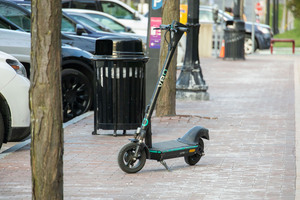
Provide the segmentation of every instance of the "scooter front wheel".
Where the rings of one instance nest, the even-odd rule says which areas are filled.
[[[137,144],[135,143],[130,143],[123,146],[123,147],[120,151],[118,157],[118,162],[119,166],[124,172],[129,173],[135,173],[139,171],[144,167],[146,160],[146,153],[144,149],[141,149],[137,157],[134,156],[137,148]]]

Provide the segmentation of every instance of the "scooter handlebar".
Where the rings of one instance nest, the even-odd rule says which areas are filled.
[[[171,25],[166,25],[162,24],[158,27],[154,28],[154,30],[169,30],[171,27]]]
[[[189,29],[185,27],[177,27],[178,29],[179,30],[183,32],[187,32]]]
[[[177,26],[176,25],[172,27],[171,23],[170,25],[167,25],[161,24],[160,27],[157,27],[153,29],[156,30],[172,30],[176,32],[178,30],[183,32],[187,32],[189,29],[185,27]]]

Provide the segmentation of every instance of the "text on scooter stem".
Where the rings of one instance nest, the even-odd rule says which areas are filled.
[[[164,80],[168,70],[166,69],[165,69],[161,77],[160,78],[159,82],[158,87],[162,87]]]

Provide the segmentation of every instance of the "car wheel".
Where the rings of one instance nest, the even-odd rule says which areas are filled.
[[[0,113],[0,149],[1,149],[4,138],[4,129],[5,131],[4,127],[4,123],[3,118],[1,112]]]
[[[257,44],[255,40],[254,43],[254,44],[253,43],[251,35],[245,35],[244,48],[245,54],[251,54],[252,52],[253,46],[254,46],[254,52],[255,52],[257,48]]]
[[[63,121],[65,122],[71,119],[84,113],[90,109],[92,101],[92,91],[93,89],[92,84],[89,80],[84,74],[77,70],[73,69],[64,69],[62,72],[62,89],[63,111]]]

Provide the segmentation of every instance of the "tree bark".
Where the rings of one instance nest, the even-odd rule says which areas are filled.
[[[156,110],[156,116],[167,116],[176,115],[176,109],[175,111],[176,101],[176,88],[177,54],[177,49],[175,53],[169,67],[168,73],[165,80],[159,96],[157,101]],[[164,0],[162,8],[162,24],[171,24],[173,20],[179,21],[179,8],[180,0]],[[159,63],[159,74],[161,70],[168,51],[168,45],[163,36],[165,31],[162,31],[161,36],[160,60]]]
[[[63,140],[62,117],[61,77],[60,71],[61,61],[61,42],[60,38],[61,16],[61,0],[32,0],[31,29],[31,78],[30,98],[31,120],[31,160],[32,182],[32,199],[63,199]]]

